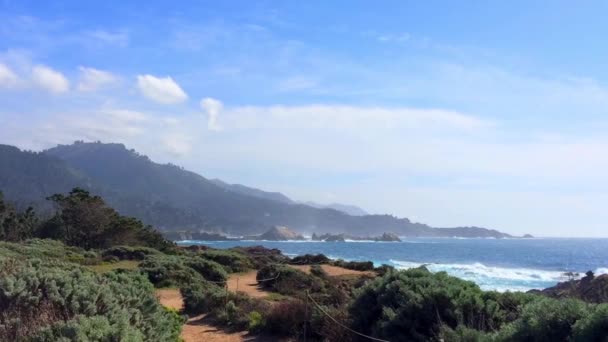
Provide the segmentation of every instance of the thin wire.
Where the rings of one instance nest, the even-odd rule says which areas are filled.
[[[346,326],[341,323],[336,319],[327,313],[307,292],[307,296],[315,305],[321,312],[332,320],[337,324],[343,328],[353,333],[371,340],[382,342],[390,342],[390,341],[377,338],[363,334],[352,329]]]

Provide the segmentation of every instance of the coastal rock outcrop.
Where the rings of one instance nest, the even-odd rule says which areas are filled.
[[[374,239],[375,241],[392,242],[401,242],[401,240],[397,235],[393,233],[389,233],[385,232],[379,237],[375,237]]]
[[[282,241],[293,240],[304,240],[305,238],[300,234],[284,226],[275,226],[270,229],[264,233],[254,238],[257,240]]]
[[[608,303],[608,274],[606,274],[595,276],[592,271],[588,271],[585,276],[578,280],[571,280],[559,283],[555,286],[541,290],[534,290],[529,292],[541,294],[553,298],[566,298],[568,297],[575,298],[592,303]]]

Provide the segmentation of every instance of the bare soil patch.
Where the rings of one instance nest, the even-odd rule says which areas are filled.
[[[330,276],[340,276],[349,275],[364,276],[362,275],[368,276],[372,276],[376,274],[371,271],[362,271],[352,270],[340,267],[329,265],[321,265],[322,269]],[[290,265],[290,266],[306,273],[310,275],[310,270],[311,266],[309,265]]]
[[[269,292],[262,289],[258,284],[256,278],[258,271],[254,270],[248,272],[235,274],[231,274],[228,280],[228,287],[229,291],[236,292],[242,292],[248,295],[253,298],[265,298],[269,296]]]

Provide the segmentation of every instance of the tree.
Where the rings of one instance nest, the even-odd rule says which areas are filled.
[[[87,249],[97,247],[105,247],[109,246],[107,239],[112,237],[108,234],[114,223],[119,217],[115,210],[107,206],[101,197],[97,196],[93,196],[85,190],[78,188],[74,188],[68,195],[58,194],[52,195],[48,199],[54,202],[58,209],[57,214],[46,223],[41,231],[41,236],[61,240],[70,245],[82,247]]]
[[[56,194],[48,198],[54,202],[58,209],[57,213],[42,226],[39,232],[39,237],[58,239],[69,245],[81,247],[86,249],[95,248],[105,248],[115,245],[137,245],[153,247],[162,250],[170,248],[174,245],[164,239],[161,234],[150,227],[145,225],[140,221],[134,218],[122,216],[112,208],[108,206],[101,197],[92,195],[87,191],[76,187],[68,195]]]
[[[11,241],[20,241],[32,237],[38,225],[38,220],[33,209],[30,206],[25,212],[19,212],[11,205],[5,202],[4,203],[2,192],[0,192],[0,240]]]

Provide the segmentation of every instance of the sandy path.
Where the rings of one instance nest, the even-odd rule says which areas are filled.
[[[322,269],[330,276],[356,275],[375,275],[375,273],[371,271],[360,271],[347,269],[340,267],[329,265],[321,265]],[[311,266],[309,265],[289,265],[292,267],[300,270],[304,272],[309,274]]]
[[[168,308],[174,309],[178,311],[182,309],[184,304],[183,299],[179,290],[180,289],[157,289],[155,292],[156,296],[161,304],[162,305]]]
[[[211,325],[205,318],[205,315],[200,315],[191,318],[183,325],[181,336],[185,342],[197,342],[201,341],[218,342],[228,342],[257,341],[253,337],[247,336],[247,332],[228,333]],[[157,289],[156,295],[162,305],[169,308],[180,310],[183,308],[183,299],[178,289]]]
[[[248,332],[244,331],[244,332],[229,333],[217,328],[213,326],[206,320],[205,315],[201,315],[190,318],[183,327],[181,335],[182,339],[186,342],[204,341],[207,342],[231,342],[254,341],[258,341],[254,337],[248,336]]]
[[[256,269],[245,273],[231,274],[228,280],[228,287],[229,291],[236,292],[243,292],[251,297],[256,298],[266,298],[270,293],[264,290],[259,287],[256,280],[257,273]]]

